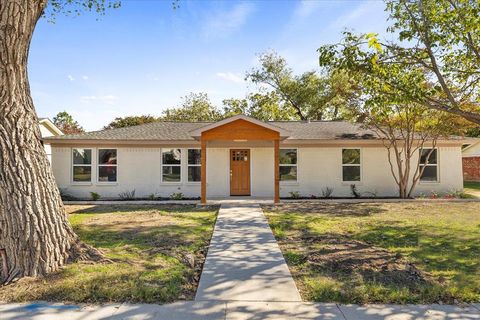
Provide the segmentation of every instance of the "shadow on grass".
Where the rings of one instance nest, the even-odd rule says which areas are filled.
[[[91,213],[95,214],[108,213],[125,213],[136,212],[155,211],[169,213],[187,213],[196,212],[217,211],[220,206],[206,206],[198,207],[194,205],[166,204],[160,204],[156,205],[152,204],[139,205],[135,204],[120,204],[108,205],[67,205],[67,210],[69,214],[78,214]],[[69,211],[68,208],[73,208]]]

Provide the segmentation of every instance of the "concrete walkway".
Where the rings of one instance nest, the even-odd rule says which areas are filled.
[[[259,204],[234,205],[223,204],[219,212],[198,288],[195,300],[200,301],[210,300],[219,301],[281,301],[298,302],[302,301],[286,263]]]
[[[252,302],[190,301],[163,305],[141,304],[113,304],[88,306],[67,305],[56,303],[0,304],[0,320],[7,320],[132,320],[271,320],[296,320],[300,319],[311,320],[440,320],[480,320],[480,305],[463,307],[446,305],[366,305],[367,306],[292,302]]]

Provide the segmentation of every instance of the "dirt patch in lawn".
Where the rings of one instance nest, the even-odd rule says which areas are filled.
[[[385,249],[371,245],[361,241],[350,239],[343,235],[304,235],[298,240],[289,239],[285,241],[285,250],[302,247],[301,254],[306,262],[314,269],[320,269],[328,272],[332,272],[342,273],[350,275],[356,273],[361,274],[366,281],[373,281],[386,286],[402,284],[401,285],[409,287],[414,287],[420,284],[425,284],[433,281],[430,276],[416,268],[416,266],[408,261],[399,254],[393,253]]]

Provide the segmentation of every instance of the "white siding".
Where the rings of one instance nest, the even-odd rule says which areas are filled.
[[[478,142],[471,146],[462,152],[464,153],[462,153],[464,157],[469,157],[480,156],[480,142]]]
[[[154,192],[157,196],[169,197],[173,192],[180,192],[189,197],[198,197],[200,193],[200,183],[187,182],[187,149],[182,149],[182,183],[161,183],[161,148],[140,148],[118,147],[118,183],[97,183],[96,148],[93,148],[92,184],[72,184],[71,147],[53,147],[52,154],[53,169],[58,185],[72,195],[82,198],[89,198],[91,191],[97,192],[104,198],[116,198],[120,192],[135,190],[137,197],[146,197]],[[342,147],[299,147],[298,152],[298,182],[280,182],[281,197],[288,197],[290,191],[296,191],[305,196],[320,196],[323,188],[330,187],[334,189],[333,196],[350,197],[350,183],[342,183]],[[392,177],[387,159],[387,153],[384,147],[363,147],[361,151],[362,181],[356,184],[360,192],[371,192],[381,196],[397,196],[397,188]],[[439,183],[419,183],[416,194],[424,193],[428,195],[431,191],[444,192],[462,189],[463,179],[460,147],[438,147],[439,163]],[[207,148],[207,198],[228,197],[230,188],[229,148]],[[253,197],[273,197],[274,180],[273,157],[273,148],[261,147],[263,148],[251,148],[251,192]]]

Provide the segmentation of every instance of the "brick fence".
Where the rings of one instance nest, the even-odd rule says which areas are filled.
[[[463,161],[463,173],[464,181],[476,181],[480,182],[480,156],[475,156],[477,157],[464,157],[462,163]]]

